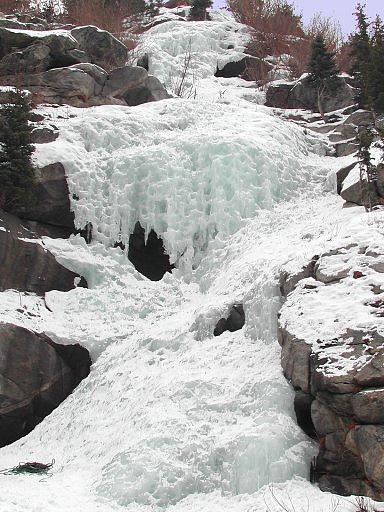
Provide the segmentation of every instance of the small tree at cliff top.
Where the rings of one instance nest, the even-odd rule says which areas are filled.
[[[9,210],[16,206],[24,205],[31,202],[35,180],[35,174],[31,159],[34,148],[31,142],[31,127],[29,123],[31,108],[27,98],[21,91],[16,90],[10,93],[10,102],[0,106],[0,209]]]
[[[366,107],[369,103],[369,80],[368,78],[370,70],[371,50],[371,44],[369,30],[369,24],[368,19],[365,13],[365,5],[359,4],[358,3],[355,14],[357,21],[357,32],[352,36],[351,49],[352,66],[350,71],[355,80],[355,83],[359,90],[356,99],[360,107]]]
[[[213,3],[211,0],[192,0],[191,3],[191,7],[189,15],[189,19],[193,21],[200,21],[208,19],[207,10],[207,9],[211,7]]]
[[[325,44],[323,36],[319,34],[315,39],[312,45],[311,55],[309,65],[310,80],[315,84],[317,88],[318,108],[321,115],[324,116],[323,99],[325,91],[337,88],[337,78],[338,70],[335,61],[335,57],[334,53],[328,51]]]
[[[369,106],[377,112],[384,112],[384,24],[378,15],[373,24],[371,43],[371,56],[368,69],[368,100]]]

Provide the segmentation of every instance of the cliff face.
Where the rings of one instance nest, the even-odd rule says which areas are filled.
[[[319,482],[320,489],[346,495],[363,494],[379,500],[383,500],[384,469],[382,464],[383,452],[384,417],[383,413],[384,397],[384,269],[383,244],[380,238],[366,243],[354,243],[352,239],[345,245],[323,253],[312,260],[298,273],[283,272],[281,278],[281,288],[286,300],[282,308],[279,323],[279,341],[282,347],[281,360],[284,374],[296,391],[296,413],[303,426],[319,443],[319,453],[312,467],[312,479]]]

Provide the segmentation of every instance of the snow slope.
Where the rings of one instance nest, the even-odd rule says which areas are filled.
[[[338,168],[337,160],[325,156],[324,144],[295,125],[274,117],[268,109],[238,98],[231,105],[219,97],[212,101],[212,87],[207,86],[207,97],[168,100],[132,108],[100,107],[84,110],[60,108],[45,111],[60,129],[59,140],[40,147],[35,156],[40,165],[60,160],[66,167],[77,225],[92,221],[96,237],[89,247],[78,235],[68,240],[42,240],[63,264],[85,275],[91,288],[49,293],[43,298],[9,291],[0,294],[0,318],[43,332],[62,343],[80,342],[90,350],[94,363],[90,375],[72,395],[27,437],[0,451],[2,468],[14,466],[22,460],[56,461],[50,477],[1,475],[0,509],[9,512],[110,512],[114,511],[237,512],[280,511],[277,500],[291,510],[306,511],[308,499],[314,512],[334,510],[334,498],[317,490],[306,481],[315,446],[294,423],[293,392],[282,375],[276,334],[279,305],[278,271],[288,261],[297,266],[338,239],[358,237],[369,221],[362,210],[341,210],[341,201],[330,188],[332,169]],[[178,261],[179,269],[159,282],[150,282],[136,272],[121,249],[110,247],[117,238],[125,242],[136,220],[161,234],[173,261]],[[246,328],[214,338],[212,334],[215,324],[236,301],[245,303]],[[207,39],[215,37],[218,22],[196,24]],[[161,26],[164,33],[173,38],[174,21]],[[339,511],[355,510],[348,500],[340,500]],[[381,237],[379,230],[371,226],[372,237]],[[187,32],[196,26],[183,24]]]

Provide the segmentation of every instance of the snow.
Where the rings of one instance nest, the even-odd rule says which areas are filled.
[[[360,209],[341,210],[342,201],[334,192],[334,174],[341,161],[325,156],[325,142],[296,125],[274,116],[272,111],[242,97],[237,79],[217,81],[213,77],[217,62],[236,57],[246,39],[246,30],[224,17],[211,22],[168,22],[149,30],[147,44],[153,43],[159,61],[151,60],[151,73],[167,73],[178,65],[192,33],[202,52],[201,63],[196,65],[201,90],[197,98],[165,100],[132,108],[112,106],[78,109],[70,108],[42,109],[61,132],[58,140],[38,147],[34,158],[41,165],[61,161],[66,169],[77,227],[92,221],[95,237],[90,246],[78,235],[66,240],[43,238],[43,243],[62,264],[86,277],[90,289],[77,288],[67,293],[52,291],[41,297],[9,290],[0,294],[1,319],[39,331],[64,344],[78,342],[90,350],[93,362],[91,373],[66,400],[26,437],[1,450],[1,470],[27,460],[56,461],[50,477],[1,475],[0,509],[9,512],[119,512],[151,512],[163,510],[178,512],[279,512],[282,504],[289,510],[319,512],[334,509],[337,498],[340,512],[355,511],[353,501],[322,493],[307,481],[310,462],[317,448],[296,425],[293,409],[293,391],[282,375],[277,337],[277,316],[281,303],[277,278],[282,268],[295,269],[312,256],[348,242],[381,247],[383,211],[370,218]],[[136,220],[161,235],[172,261],[178,261],[178,270],[153,283],[137,273],[121,249],[112,247],[115,240],[126,242]],[[213,338],[215,323],[238,301],[244,304],[246,321],[244,329]],[[229,94],[223,98],[217,92],[225,85]],[[234,51],[227,48],[230,41],[235,42]]]
[[[384,336],[384,320],[381,315],[382,309],[380,305],[384,298],[384,257],[384,231],[383,227],[384,211],[379,211],[366,215],[361,207],[344,210],[341,215],[349,220],[349,230],[338,233],[322,252],[318,270],[319,278],[326,279],[329,284],[324,284],[311,278],[303,280],[289,296],[281,311],[280,322],[290,333],[310,344],[314,352],[321,351],[323,356],[335,357],[334,362],[323,363],[324,372],[335,375],[344,375],[353,368],[362,367],[371,357],[368,353],[358,358],[349,357],[345,344],[341,343],[336,346],[332,341],[341,339],[348,329],[367,332],[372,331]],[[355,272],[361,273],[361,277],[355,278]]]

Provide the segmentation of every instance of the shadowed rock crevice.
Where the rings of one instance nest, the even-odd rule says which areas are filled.
[[[149,231],[147,242],[145,239],[145,231],[138,221],[129,240],[128,258],[135,267],[136,270],[151,280],[158,281],[162,279],[165,273],[172,271],[176,267],[170,261],[169,256],[165,252],[162,239],[158,236],[154,230]],[[118,243],[116,246],[120,246]]]

